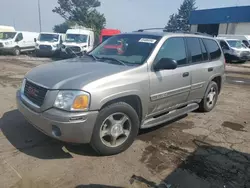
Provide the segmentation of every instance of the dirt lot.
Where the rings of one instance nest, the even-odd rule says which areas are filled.
[[[250,93],[250,64],[232,65],[227,65],[227,81],[219,98],[217,107],[211,112],[206,114],[194,112],[177,120],[150,130],[142,131],[133,145],[125,152],[116,156],[104,157],[97,157],[93,151],[88,145],[74,146],[59,142],[44,135],[28,124],[16,109],[15,100],[15,93],[25,73],[33,67],[43,63],[48,63],[52,60],[32,58],[24,56],[17,57],[0,56],[0,161],[0,187],[24,188],[35,187],[61,187],[111,187],[115,186],[122,187],[143,187],[159,185],[161,182],[171,188],[210,188],[242,188],[250,187]]]

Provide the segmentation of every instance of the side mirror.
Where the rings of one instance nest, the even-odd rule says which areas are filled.
[[[34,38],[34,42],[37,42],[37,40],[38,39]]]
[[[63,42],[64,41],[60,40],[60,44],[63,44]]]
[[[177,68],[178,65],[176,60],[168,58],[163,58],[161,59],[155,64],[154,69],[155,71],[164,70],[169,70],[173,69],[172,70]]]

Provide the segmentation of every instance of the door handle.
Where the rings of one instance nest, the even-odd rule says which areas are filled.
[[[184,72],[182,76],[185,77],[189,76],[189,72],[185,72],[185,74]]]
[[[213,70],[213,68],[211,66],[209,69],[208,67],[208,72],[214,71]]]

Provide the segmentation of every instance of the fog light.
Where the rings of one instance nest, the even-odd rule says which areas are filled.
[[[52,135],[56,137],[60,137],[62,134],[60,128],[54,125],[52,125]]]

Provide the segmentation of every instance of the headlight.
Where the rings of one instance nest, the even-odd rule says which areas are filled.
[[[8,42],[5,42],[5,45],[9,45],[12,44],[12,41]]]
[[[83,111],[88,110],[89,106],[90,99],[90,95],[87,93],[83,91],[75,91],[65,90],[63,91],[59,91],[59,92],[54,103],[54,107],[65,110],[70,111]]]
[[[23,95],[25,87],[26,83],[26,79],[23,79],[23,81],[21,87],[21,92]]]

